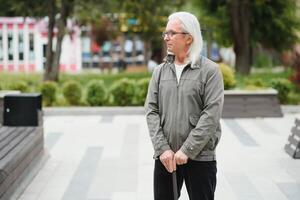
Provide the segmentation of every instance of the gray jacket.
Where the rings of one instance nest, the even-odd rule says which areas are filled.
[[[215,160],[215,149],[220,139],[221,133],[220,119],[224,100],[224,91],[222,75],[217,64],[202,56],[200,60],[193,65],[190,64],[184,68],[178,85],[175,68],[174,64],[165,62],[156,67],[153,73],[152,78],[149,84],[147,98],[145,104],[147,122],[150,135],[155,152],[154,157],[156,159],[166,150],[170,149],[175,152],[181,149],[191,160],[206,161],[210,161]]]

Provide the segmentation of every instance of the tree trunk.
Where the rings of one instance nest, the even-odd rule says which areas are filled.
[[[52,70],[51,78],[56,81],[58,81],[59,75],[60,56],[61,56],[62,43],[65,33],[66,24],[67,16],[67,11],[66,0],[62,0],[61,3],[60,17],[58,20],[57,26],[58,30],[57,36],[56,49],[53,61]]]
[[[48,15],[49,19],[48,26],[48,41],[46,49],[46,60],[44,72],[44,81],[51,80],[50,75],[52,73],[52,69],[53,57],[54,52],[52,51],[53,47],[53,31],[55,24],[55,0],[50,0],[49,3],[49,11]]]
[[[136,47],[136,42],[137,38],[135,37],[138,37],[134,34],[132,38],[133,45],[132,54],[133,61],[132,62],[133,65],[137,65],[137,58],[136,60],[137,56]]]
[[[250,50],[250,5],[249,0],[232,0],[230,4],[230,13],[231,29],[233,37],[234,45],[234,50],[236,55],[236,59],[235,66],[237,72],[243,74],[249,74],[250,72],[251,65],[250,64],[250,55],[251,57]]]
[[[150,57],[151,51],[150,52],[151,48],[151,42],[148,40],[147,39],[144,43],[144,57],[146,65],[147,65],[148,61],[150,60],[151,56]]]
[[[58,32],[57,37],[56,50],[54,55],[52,68],[51,79],[57,81],[58,81],[59,77],[59,71],[60,61],[61,51],[62,43],[65,32],[65,26],[63,24],[65,23],[61,22],[64,20],[60,18],[58,21]]]

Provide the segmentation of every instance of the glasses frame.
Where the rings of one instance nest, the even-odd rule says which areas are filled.
[[[166,31],[162,33],[162,38],[165,38],[166,36],[170,38],[171,38],[175,35],[180,34],[185,34],[185,35],[190,33],[185,32],[181,32],[171,31]]]

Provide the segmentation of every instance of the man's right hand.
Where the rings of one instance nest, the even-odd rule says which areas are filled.
[[[160,160],[165,167],[168,172],[173,173],[171,172],[176,171],[176,162],[174,158],[174,154],[176,154],[171,150],[167,150],[163,152],[159,157]]]

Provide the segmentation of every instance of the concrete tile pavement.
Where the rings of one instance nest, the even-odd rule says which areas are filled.
[[[18,200],[63,200],[67,199],[78,200],[153,200],[152,179],[153,169],[152,148],[148,134],[144,115],[78,115],[76,116],[48,116],[44,117],[45,139],[45,145],[50,156],[41,169]],[[215,200],[295,200],[300,198],[300,160],[295,160],[289,157],[283,150],[295,118],[296,114],[285,114],[284,118],[222,119],[223,135],[217,150],[218,174],[218,182]],[[180,200],[187,200],[188,197],[184,188]]]

